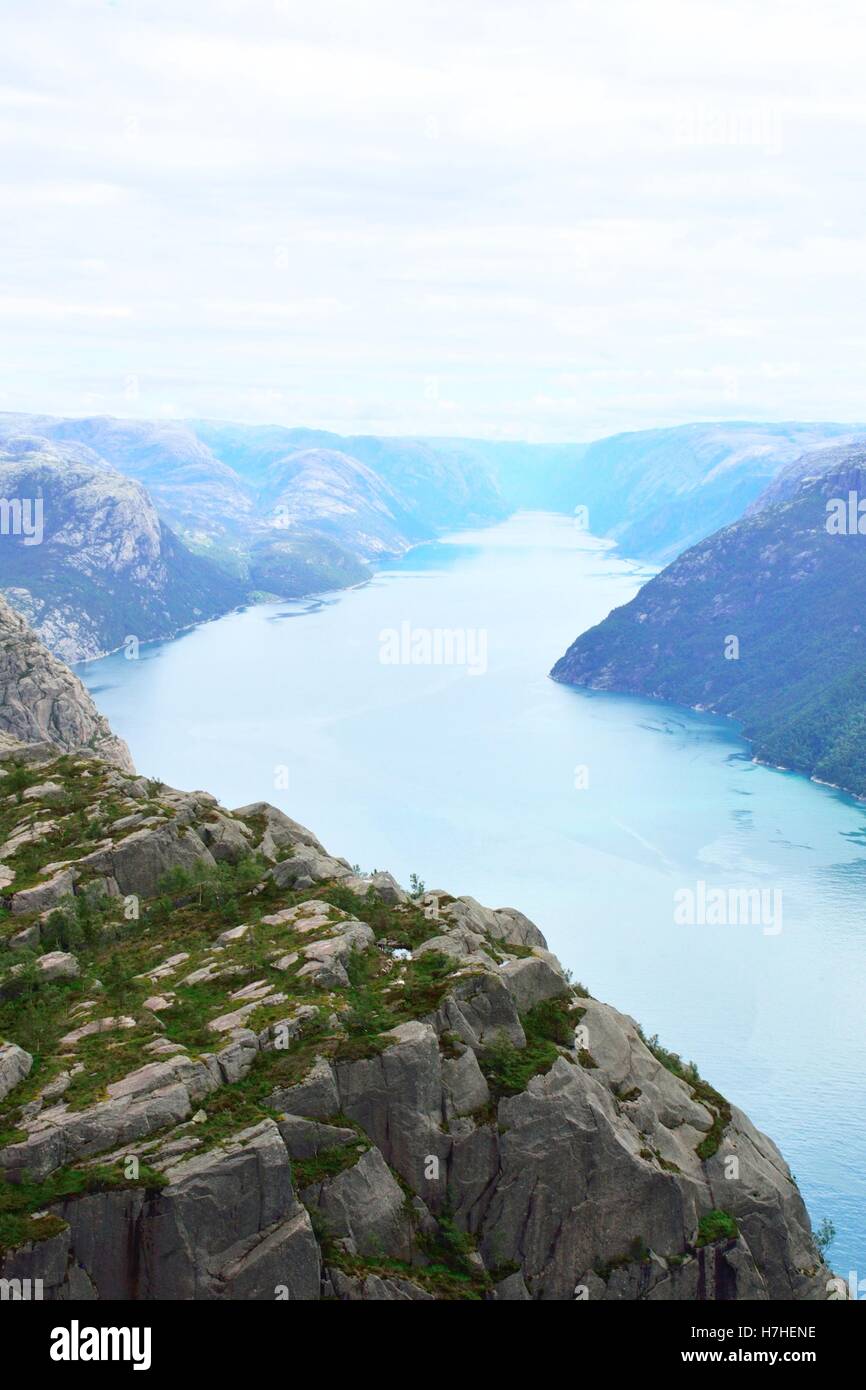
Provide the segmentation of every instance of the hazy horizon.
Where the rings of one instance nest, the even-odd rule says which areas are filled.
[[[235,416],[201,415],[169,416],[117,411],[75,411],[57,412],[39,409],[11,410],[1,409],[0,418],[19,415],[60,419],[90,419],[99,418],[145,424],[166,425],[224,424],[253,429],[276,429],[324,433],[344,438],[369,436],[385,438],[456,442],[467,441],[554,447],[583,446],[619,436],[665,430],[685,429],[691,426],[742,427],[790,426],[799,427],[845,425],[866,431],[866,421],[861,419],[786,417],[775,419],[768,416],[687,418],[630,429],[612,429],[606,433],[550,440],[533,439],[490,433],[427,433],[388,429],[335,429],[330,426],[303,420],[245,419]]]

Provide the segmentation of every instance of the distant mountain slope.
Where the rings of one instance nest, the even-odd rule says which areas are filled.
[[[577,640],[550,673],[557,681],[594,688],[638,693],[728,715],[740,719],[758,757],[866,795],[866,535],[828,532],[827,501],[866,495],[866,445],[831,452],[829,468],[819,453],[799,462],[781,493],[770,489],[770,503],[690,549],[645,586],[635,598]]]
[[[165,520],[186,541],[244,579],[250,551],[277,544],[266,568],[279,586],[279,557],[287,537],[273,537],[272,479],[275,468],[293,473],[291,514],[297,517],[296,541],[303,536],[311,570],[315,562],[315,534],[344,551],[341,563],[350,568],[451,528],[492,523],[521,508],[573,512],[576,507],[588,507],[590,530],[615,539],[624,554],[661,563],[742,514],[779,471],[808,451],[856,438],[866,427],[828,423],[704,423],[621,434],[587,444],[534,444],[518,441],[342,435],[323,430],[251,425],[209,420],[141,421],[97,417],[74,419],[0,414],[0,433],[27,432],[90,447],[114,467],[144,483]],[[335,471],[344,470],[337,497],[332,494]],[[377,494],[371,513],[364,495],[365,488]]]
[[[86,443],[117,470],[140,481],[147,489],[166,521],[181,534],[201,532],[231,537],[255,516],[255,501],[231,469],[222,465],[183,422],[121,420],[109,416],[78,419],[41,419],[37,424],[51,440]]]
[[[247,484],[258,488],[275,461],[320,451],[325,458],[336,452],[371,471],[388,491],[395,507],[401,512],[408,530],[427,538],[440,529],[501,519],[511,508],[499,489],[491,459],[469,442],[444,439],[427,441],[407,437],[341,436],[329,431],[275,426],[249,426],[216,421],[192,421],[189,426],[223,463],[230,465]]]
[[[570,482],[575,505],[582,504],[589,508],[589,529],[615,540],[625,555],[663,564],[697,541],[739,518],[781,468],[807,452],[866,434],[866,427],[830,424],[765,424],[733,422],[718,424],[698,424],[620,435],[593,443],[585,450]]]
[[[830,444],[818,450],[800,455],[780,469],[769,484],[746,510],[746,516],[753,515],[775,504],[792,499],[811,480],[819,481],[823,477],[830,481],[835,477],[844,478],[846,471],[852,469],[856,472],[866,444],[866,438],[862,435],[858,438]]]
[[[23,614],[52,651],[69,661],[93,657],[120,646],[129,635],[146,641],[174,635],[178,630],[227,611],[244,600],[245,590],[223,572],[188,551],[159,517],[143,486],[112,469],[81,445],[67,446],[23,436],[0,445],[0,497],[38,500],[43,514],[41,543],[31,544],[24,535],[0,534],[0,588],[13,606]]]
[[[418,441],[342,438],[329,432],[212,422],[136,421],[101,417],[60,419],[44,416],[0,415],[0,436],[27,431],[69,445],[89,447],[114,468],[144,484],[162,516],[188,546],[212,560],[252,590],[290,597],[359,582],[370,575],[370,563],[396,554],[448,527],[501,520],[509,511],[485,462],[474,459],[463,462]]]

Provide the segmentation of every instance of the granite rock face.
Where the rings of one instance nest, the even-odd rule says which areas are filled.
[[[14,1043],[0,1043],[0,1100],[4,1099],[15,1086],[28,1075],[32,1065],[32,1056]]]
[[[68,752],[85,749],[129,771],[133,767],[128,748],[111,730],[106,720],[100,715],[83,685],[65,665],[50,654],[21,617],[0,597],[0,734],[25,744],[50,743]]]

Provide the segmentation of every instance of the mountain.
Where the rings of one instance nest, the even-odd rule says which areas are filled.
[[[266,590],[278,597],[293,597],[368,579],[373,565],[453,526],[502,520],[508,510],[486,465],[474,460],[463,463],[417,441],[344,438],[327,432],[202,421],[176,422],[121,420],[105,417],[61,419],[44,416],[0,415],[0,434],[26,431],[62,443],[90,448],[115,469],[144,484],[164,520],[190,548],[206,556],[253,591]]]
[[[218,458],[256,488],[274,461],[321,450],[325,458],[336,453],[356,462],[382,481],[393,506],[399,509],[408,535],[415,539],[429,538],[438,531],[499,520],[511,509],[503,497],[495,475],[494,461],[482,452],[455,440],[422,440],[409,437],[341,436],[328,431],[272,426],[259,427],[212,421],[195,421],[188,424],[198,438],[207,444]]]
[[[243,601],[246,589],[205,560],[191,554],[160,518],[144,487],[112,469],[87,447],[52,444],[43,439],[17,435],[0,443],[0,497],[25,500],[40,512],[39,536],[16,533],[11,525],[0,534],[0,588],[55,653],[68,660],[90,658],[119,647],[130,635],[145,640],[170,637],[185,627],[223,613]]]
[[[311,832],[265,802],[227,811],[205,792],[182,793],[93,756],[7,740],[0,761],[11,792],[0,803],[3,914],[0,918],[0,1279],[41,1281],[44,1299],[445,1300],[819,1300],[836,1286],[816,1247],[796,1184],[776,1147],[696,1071],[569,977],[526,916],[437,890],[407,894],[387,872],[364,876],[327,852]],[[12,618],[11,642],[21,668],[58,665]],[[27,679],[12,700],[26,704]]]
[[[617,541],[623,554],[660,564],[742,514],[780,470],[806,452],[856,438],[866,427],[820,423],[706,423],[621,434],[587,444],[531,444],[519,441],[340,435],[328,431],[203,420],[168,422],[0,414],[0,435],[23,432],[89,448],[115,468],[145,484],[163,518],[189,547],[202,551],[240,579],[256,587],[254,552],[264,559],[271,544],[276,552],[263,566],[279,588],[280,556],[287,540],[304,539],[313,585],[317,539],[329,547],[320,589],[339,563],[363,576],[382,556],[400,554],[410,545],[452,528],[494,523],[516,510],[588,511],[589,530]],[[290,485],[290,505],[274,514],[274,480],[283,476]],[[287,572],[285,595],[295,596],[297,575]]]
[[[552,670],[553,679],[576,685],[648,695],[739,719],[757,757],[866,796],[866,536],[847,526],[849,495],[866,498],[866,444],[810,454],[779,476],[746,517],[691,548],[642,588],[636,598],[577,639]],[[844,507],[845,533],[838,533],[831,523],[834,498]]]
[[[127,636],[156,640],[251,600],[293,598],[363,583],[382,562],[450,529],[495,523],[518,509],[587,510],[588,529],[616,540],[625,554],[654,561],[669,557],[735,517],[812,445],[831,452],[850,437],[851,425],[707,424],[638,432],[582,445],[534,445],[518,442],[337,435],[327,431],[209,421],[149,421],[0,414],[0,483],[6,499],[39,495],[50,502],[43,545],[0,534],[0,585],[58,655],[70,660],[93,657],[122,644]]]
[[[622,434],[585,444],[531,444],[517,441],[359,436],[346,437],[314,431],[263,431],[270,439],[288,433],[297,445],[337,448],[367,464],[383,478],[418,519],[438,528],[488,522],[514,510],[537,509],[573,513],[579,506],[588,508],[590,531],[615,540],[625,555],[661,563],[714,530],[738,518],[781,469],[808,450],[834,446],[837,441],[855,438],[862,427],[834,424],[732,422],[696,424]],[[195,423],[194,431],[239,472],[249,474],[252,428]]]
[[[590,531],[616,540],[622,554],[661,565],[714,531],[738,519],[780,470],[808,450],[815,451],[866,433],[866,427],[826,424],[764,424],[735,422],[718,424],[695,424],[619,435],[593,443],[584,450],[577,468],[568,477],[568,504],[588,507]]]
[[[830,488],[836,485],[835,480],[843,481],[847,470],[858,470],[866,447],[866,437],[860,437],[829,445],[820,450],[800,455],[777,472],[772,481],[746,509],[746,516],[753,515],[775,504],[790,500],[806,485],[813,481],[817,484],[823,479]]]
[[[113,734],[106,720],[98,712],[88,692],[76,676],[50,653],[22,619],[0,596],[0,747],[8,748],[13,743],[36,745],[35,752],[44,742],[68,753],[87,750],[129,772],[133,770],[127,745]]]

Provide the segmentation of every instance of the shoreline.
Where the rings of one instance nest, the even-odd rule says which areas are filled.
[[[552,675],[552,667],[547,677],[556,684],[596,695],[613,695],[622,698],[632,698],[646,700],[658,705],[681,711],[690,711],[696,714],[730,722],[734,726],[738,722],[735,716],[719,712],[706,705],[681,703],[664,697],[639,691],[620,688],[595,686],[562,679]],[[866,806],[866,793],[859,793],[841,784],[834,783],[813,775],[802,769],[775,763],[754,752],[754,739],[739,729],[736,734],[749,748],[751,762],[755,765],[796,777],[817,786],[830,790],[860,806]]]

